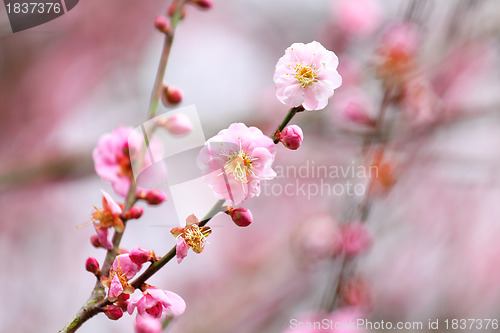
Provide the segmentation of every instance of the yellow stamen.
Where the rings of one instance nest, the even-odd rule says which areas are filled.
[[[309,85],[317,81],[318,72],[314,65],[307,65],[300,63],[299,63],[295,65],[294,70],[295,68],[295,73],[294,77],[299,81],[300,85],[304,88]]]

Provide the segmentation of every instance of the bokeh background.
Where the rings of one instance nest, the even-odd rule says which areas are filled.
[[[179,27],[164,81],[184,89],[183,105],[196,104],[207,138],[238,120],[271,134],[288,109],[274,98],[273,73],[277,61],[291,43],[318,41],[341,56],[339,70],[345,81],[324,111],[303,113],[295,121],[304,129],[305,144],[296,152],[279,147],[276,165],[301,167],[308,162],[329,166],[366,165],[362,144],[367,132],[366,126],[348,120],[340,101],[355,90],[369,115],[378,113],[385,89],[377,72],[377,51],[385,31],[401,21],[411,22],[419,28],[416,57],[418,78],[422,83],[406,104],[400,101],[389,109],[391,126],[387,148],[395,184],[373,198],[367,224],[373,236],[373,247],[357,261],[356,269],[367,285],[370,306],[366,316],[373,320],[422,321],[450,318],[500,318],[500,219],[500,116],[499,48],[500,4],[495,0],[402,1],[361,0],[353,14],[343,1],[324,0],[306,1],[215,0],[214,8],[205,12],[191,6]],[[62,328],[89,296],[95,278],[83,269],[88,255],[102,260],[105,252],[91,247],[92,227],[76,229],[90,218],[92,207],[100,203],[100,188],[113,192],[94,172],[91,153],[101,135],[121,125],[139,126],[146,118],[148,102],[163,38],[153,27],[154,17],[164,14],[169,2],[129,0],[111,1],[85,0],[66,15],[36,28],[0,37],[0,247],[1,269],[0,332],[54,332]],[[338,225],[356,217],[355,209],[362,199],[358,196],[317,194],[310,197],[279,195],[268,192],[245,203],[253,211],[254,223],[248,228],[237,228],[225,215],[214,218],[210,244],[201,255],[190,254],[181,265],[171,262],[150,282],[184,296],[188,311],[171,326],[171,332],[283,332],[291,320],[317,307],[328,283],[332,284],[339,265],[313,252],[324,243],[325,225]],[[126,250],[140,245],[162,255],[176,243],[171,233],[172,202],[159,207],[148,207],[142,219],[129,223],[122,245]],[[81,327],[80,332],[133,332],[133,316],[126,315],[115,323],[100,314]],[[305,176],[301,183],[319,183],[319,178]],[[276,183],[296,182],[292,177],[282,176]],[[344,184],[348,178],[329,180]]]

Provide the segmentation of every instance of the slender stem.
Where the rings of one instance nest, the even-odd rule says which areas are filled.
[[[277,134],[282,131],[296,114],[296,113],[301,112],[305,110],[302,105],[300,106],[291,108],[288,112],[288,113],[274,132],[274,133],[271,137],[271,138],[276,145],[279,141],[279,138],[277,138]]]
[[[175,33],[176,28],[178,24],[181,19],[182,13],[182,9],[186,1],[187,0],[177,0],[177,8],[172,17],[170,22],[171,24],[171,31],[165,35],[164,40],[163,47],[154,83],[150,100],[149,109],[149,113],[148,118],[151,119],[155,117],[158,107],[159,101],[161,97],[163,84],[163,80],[165,73],[171,49],[173,44]]]

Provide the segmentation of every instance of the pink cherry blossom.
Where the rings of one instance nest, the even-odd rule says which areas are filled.
[[[112,249],[113,245],[108,237],[108,228],[113,227],[116,231],[122,232],[124,228],[123,222],[121,218],[122,211],[121,207],[117,204],[107,192],[101,190],[103,196],[102,200],[102,204],[103,208],[101,209],[96,208],[92,215],[92,219],[100,245],[107,249]]]
[[[308,44],[298,43],[294,43],[285,51],[285,55],[280,58],[276,66],[274,77],[277,98],[284,104],[290,107],[296,107],[301,105],[307,110],[319,110],[324,108],[327,104],[329,99],[334,93],[334,89],[340,87],[342,80],[336,69],[338,65],[338,59],[334,52],[328,50],[322,46],[319,42],[314,41]]]
[[[334,108],[336,112],[333,116],[339,118],[340,121],[345,123],[346,121],[352,123],[366,127],[372,127],[376,125],[374,105],[369,96],[360,89],[352,87],[352,88],[342,90],[337,96],[334,104]]]
[[[163,315],[175,317],[182,315],[185,311],[186,305],[185,301],[180,296],[172,292],[151,287],[145,290],[142,296],[136,297],[128,301],[127,311],[131,315],[136,307],[139,315],[148,315],[154,318],[159,318]]]
[[[241,123],[235,123],[230,125],[228,129],[221,130],[218,134],[207,141],[198,156],[198,164],[206,174],[205,179],[218,198],[229,200],[238,205],[246,199],[260,195],[260,181],[272,179],[277,176],[272,167],[276,152],[275,144],[256,127],[248,127]]]
[[[160,333],[164,330],[162,330],[162,325],[161,321],[155,318],[148,315],[146,315],[140,316],[140,315],[136,317],[135,324],[135,329],[136,333]]]
[[[105,181],[110,182],[115,192],[122,197],[126,197],[129,189],[131,180],[134,176],[133,172],[132,163],[137,160],[142,148],[143,140],[142,133],[139,133],[131,127],[119,127],[112,132],[103,135],[99,140],[97,146],[93,151],[93,157],[96,173]],[[146,168],[152,165],[150,155],[157,156],[161,156],[161,142],[153,137],[150,141],[149,147],[151,154],[145,154],[141,170],[146,170]],[[155,169],[155,177],[162,177],[165,170],[162,167]],[[137,191],[142,190],[138,186]]]
[[[183,259],[187,256],[188,251],[188,247],[186,242],[183,237],[178,237],[177,240],[176,251],[176,255],[178,263],[181,263]]]
[[[127,279],[131,279],[139,272],[143,265],[139,265],[133,262],[129,255],[130,254],[121,254],[116,257],[113,263],[112,268],[112,269],[116,270],[120,270],[125,276]]]

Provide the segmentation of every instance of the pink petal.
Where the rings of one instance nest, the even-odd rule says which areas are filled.
[[[179,237],[177,238],[176,253],[178,263],[181,263],[183,259],[187,256],[188,248],[188,247],[184,239],[185,238]]]
[[[121,208],[113,199],[108,193],[103,190],[101,190],[101,192],[107,204],[107,207],[115,217],[122,214],[122,210]]]
[[[168,316],[172,316],[176,317],[181,315],[185,312],[186,306],[186,304],[182,297],[173,292],[169,291],[164,291],[164,292],[168,298],[168,302],[170,305],[168,306],[164,312]]]

